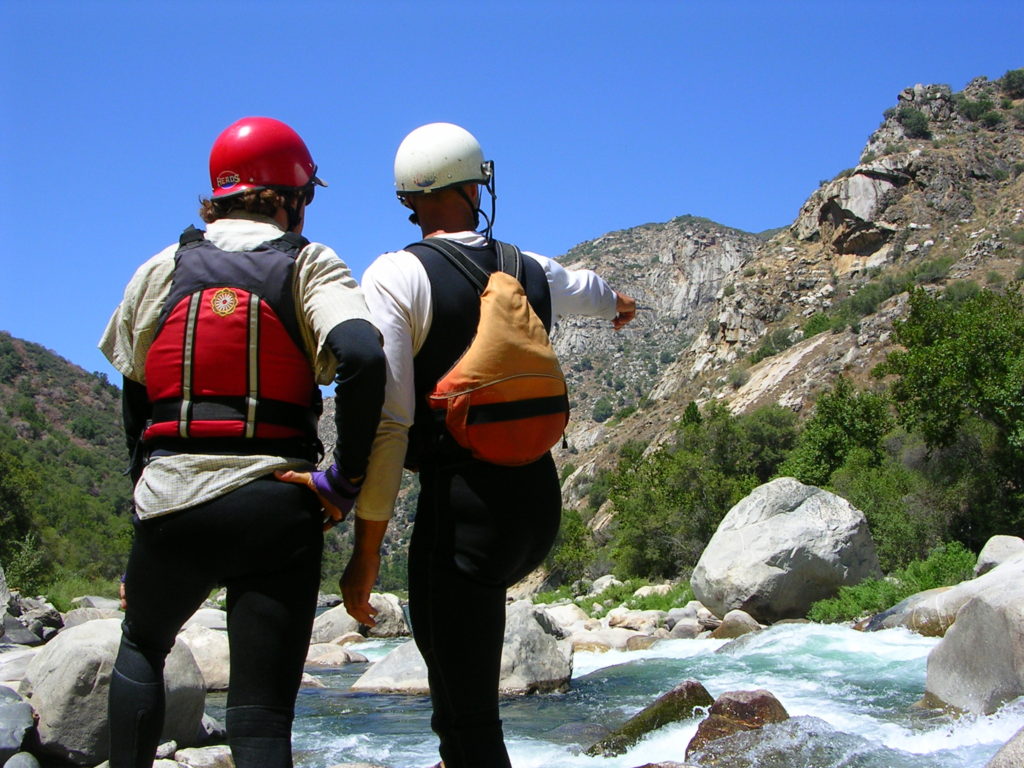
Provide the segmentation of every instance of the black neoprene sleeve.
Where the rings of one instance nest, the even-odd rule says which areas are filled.
[[[131,477],[133,484],[137,482],[142,470],[141,439],[151,412],[151,406],[149,402],[145,385],[123,376],[122,403],[122,416],[126,443],[130,459],[130,463],[127,473]]]
[[[378,425],[383,404],[386,378],[386,364],[380,335],[376,328],[366,320],[354,319],[336,325],[328,334],[326,343],[339,362],[335,377],[335,420],[338,436],[334,451],[334,459],[344,476],[350,479],[360,478],[365,474],[370,450]]]

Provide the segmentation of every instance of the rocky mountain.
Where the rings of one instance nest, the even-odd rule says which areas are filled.
[[[862,386],[870,385],[869,372],[890,351],[892,325],[905,311],[909,283],[936,289],[963,280],[990,288],[1024,276],[1024,94],[1022,70],[995,81],[977,77],[960,94],[943,85],[915,86],[904,90],[865,145],[858,165],[821,184],[801,207],[790,227],[760,237],[691,217],[615,232],[574,248],[561,261],[573,266],[594,268],[644,306],[634,323],[618,334],[592,319],[563,321],[555,333],[556,346],[569,372],[575,408],[568,434],[569,449],[557,452],[565,475],[565,502],[575,504],[584,496],[597,469],[614,465],[619,446],[632,439],[657,446],[690,401],[722,400],[736,413],[774,401],[806,416],[817,394],[842,373]]]

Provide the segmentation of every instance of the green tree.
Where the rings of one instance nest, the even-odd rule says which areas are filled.
[[[594,559],[594,544],[587,528],[578,511],[567,509],[562,512],[560,528],[549,561],[552,573],[563,583],[570,583],[580,579],[587,575],[588,568]]]
[[[0,562],[6,563],[13,554],[16,543],[33,531],[32,499],[41,485],[38,476],[28,469],[19,457],[6,451],[0,451]]]
[[[865,449],[875,464],[880,463],[884,455],[881,444],[882,438],[895,426],[886,397],[869,392],[857,393],[848,379],[840,376],[831,391],[820,394],[813,413],[798,436],[793,450],[779,468],[779,474],[795,477],[803,483],[826,487],[833,472],[842,465],[851,451],[856,448]]]
[[[984,501],[972,510],[974,520],[962,534],[970,545],[989,533],[1012,533],[1024,520],[1024,474],[1024,297],[1016,290],[1000,293],[984,290],[958,302],[918,290],[911,294],[909,316],[895,327],[894,338],[905,349],[893,352],[877,370],[880,375],[891,374],[898,377],[890,388],[900,422],[909,429],[919,431],[929,449],[970,450],[974,467],[961,478],[965,489],[972,478],[990,474]],[[965,499],[976,499],[975,491],[966,491]]]

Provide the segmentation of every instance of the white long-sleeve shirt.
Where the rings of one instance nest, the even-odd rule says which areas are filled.
[[[421,349],[431,328],[432,316],[431,285],[423,265],[413,253],[402,250],[381,255],[367,268],[361,283],[375,325],[382,332],[388,367],[386,395],[377,435],[372,448],[366,479],[357,503],[356,514],[363,519],[384,520],[391,516],[400,485],[409,433],[415,413],[414,357]],[[577,314],[612,320],[616,315],[616,292],[592,270],[568,270],[552,259],[526,251],[524,256],[535,259],[543,268],[549,284],[553,325],[563,315]],[[486,245],[484,237],[474,232],[442,234],[445,238],[470,246]]]

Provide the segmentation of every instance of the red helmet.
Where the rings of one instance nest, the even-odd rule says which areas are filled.
[[[219,135],[212,146],[209,163],[210,177],[213,197],[225,197],[248,190],[264,188],[297,188],[310,187],[314,184],[327,185],[315,176],[317,169],[305,144],[299,135],[285,123],[267,117],[245,117],[232,124]]]

